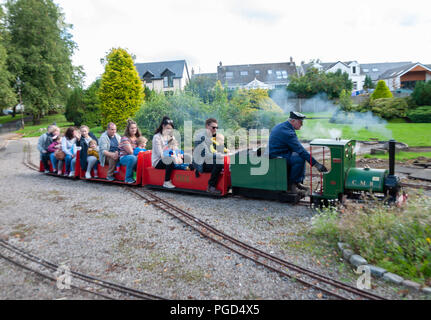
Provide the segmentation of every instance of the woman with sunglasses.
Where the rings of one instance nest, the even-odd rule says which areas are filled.
[[[157,169],[165,169],[165,179],[163,187],[171,189],[175,188],[171,181],[171,176],[173,169],[174,171],[175,164],[172,157],[163,157],[163,151],[164,147],[168,145],[171,140],[174,139],[173,134],[174,125],[172,120],[169,117],[165,116],[162,121],[160,125],[155,132],[152,142],[152,166]]]

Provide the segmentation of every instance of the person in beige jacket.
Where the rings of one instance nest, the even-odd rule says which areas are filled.
[[[170,140],[174,139],[173,134],[174,125],[172,120],[168,117],[165,116],[156,131],[152,141],[152,166],[156,169],[165,169],[165,179],[163,187],[171,189],[175,188],[171,180],[171,175],[174,168],[175,163],[173,161],[172,157],[163,157],[163,151],[164,147],[168,145]]]

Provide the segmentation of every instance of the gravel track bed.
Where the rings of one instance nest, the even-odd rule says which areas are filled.
[[[27,168],[21,163],[24,143],[20,141],[11,141],[7,149],[0,152],[0,237],[13,240],[16,245],[40,257],[57,264],[64,263],[73,270],[101,278],[169,299],[326,299],[318,292],[279,276],[209,241],[177,220],[153,208],[119,186],[83,181],[71,181],[43,175]],[[232,236],[284,259],[354,285],[358,277],[347,264],[341,262],[336,251],[323,249],[316,240],[310,240],[306,235],[313,213],[310,209],[300,206],[291,206],[276,202],[250,200],[239,198],[216,199],[204,197],[153,191],[159,196],[186,210]],[[0,292],[0,299],[95,299],[94,296],[73,291],[59,291],[54,284],[31,275],[0,259],[0,285],[6,289]],[[397,292],[401,289],[373,279],[374,292],[389,298],[398,299],[402,298]],[[39,155],[36,149],[37,139],[32,138],[32,162],[38,163]],[[420,295],[409,294],[407,298],[421,298]]]

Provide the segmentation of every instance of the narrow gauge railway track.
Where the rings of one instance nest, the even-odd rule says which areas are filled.
[[[363,291],[338,281],[293,264],[271,255],[238,240],[224,233],[181,209],[158,197],[149,191],[140,189],[142,193],[135,190],[130,187],[123,186],[127,190],[162,211],[178,219],[212,241],[243,257],[253,261],[257,264],[267,268],[272,271],[298,282],[308,287],[311,287],[330,296],[344,300],[351,299],[336,292],[339,290],[345,291],[355,295],[360,298],[372,300],[384,300],[384,298],[374,294]],[[39,170],[31,161],[30,150],[30,145],[28,141],[24,150],[23,163],[32,170]],[[324,284],[318,287],[317,283]],[[289,269],[290,273],[285,272]]]
[[[178,219],[183,223],[195,230],[205,237],[235,253],[254,262],[259,265],[263,266],[274,272],[298,282],[308,287],[311,287],[330,296],[344,300],[351,299],[339,293],[339,291],[347,292],[363,299],[376,300],[385,300],[385,298],[379,296],[359,289],[291,263],[262,251],[228,235],[163,199],[146,190],[136,190],[126,186],[128,191],[134,194],[156,208]],[[321,283],[320,287],[317,283]],[[287,270],[291,273],[286,272]]]
[[[131,192],[155,207],[168,214],[176,218],[197,231],[205,237],[242,256],[277,273],[332,296],[341,299],[350,299],[338,293],[340,290],[355,295],[360,298],[375,300],[384,300],[385,298],[359,289],[291,263],[266,253],[225,234],[210,225],[179,208],[158,197],[149,191],[140,189],[141,193],[129,187],[124,187]],[[27,148],[25,148],[24,163],[29,169],[38,170],[38,167],[31,162],[29,148],[29,144],[27,141]],[[420,185],[405,185],[409,187],[425,187]],[[282,269],[289,270],[297,274],[289,274]],[[309,205],[308,202],[302,201],[300,205]],[[318,283],[323,284],[323,286],[317,286]]]
[[[74,271],[71,272],[75,279],[79,279],[86,283],[89,283],[97,287],[113,291],[117,293],[122,294],[128,297],[132,297],[145,300],[167,300],[164,298],[153,295],[131,288],[100,279]],[[35,263],[46,269],[56,272],[58,270],[59,266],[22,250],[5,241],[0,238],[0,247],[7,250],[15,255]],[[30,268],[10,257],[0,254],[0,257],[19,267],[32,272],[52,281],[56,281],[58,280],[40,271]],[[31,170],[39,171],[39,169],[31,160],[30,144],[28,141],[24,141],[25,143],[22,163]],[[70,286],[81,291],[104,297],[106,299],[118,299],[117,297],[113,297],[80,287],[76,286]]]
[[[124,297],[131,297],[146,300],[165,300],[164,298],[153,295],[137,290],[94,277],[73,271],[70,271],[72,278],[74,282],[79,279],[84,285],[92,285],[91,289],[78,286],[71,284],[71,287],[87,293],[103,297],[104,299],[115,300]],[[6,255],[0,252],[0,257],[13,264],[19,267],[36,274],[42,277],[55,282],[58,280],[49,274],[58,270],[59,270],[60,266],[31,254],[1,239],[0,240],[0,247],[9,253]],[[39,268],[47,270],[48,273],[32,268],[17,260],[26,260],[37,265]],[[101,290],[107,290],[109,295],[103,294],[99,292]],[[116,296],[113,296],[110,291],[116,292]],[[11,254],[15,256],[13,259],[10,255]]]

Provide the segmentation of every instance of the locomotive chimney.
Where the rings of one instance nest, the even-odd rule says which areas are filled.
[[[389,143],[389,175],[395,175],[395,149],[396,141],[394,140],[390,140]]]

